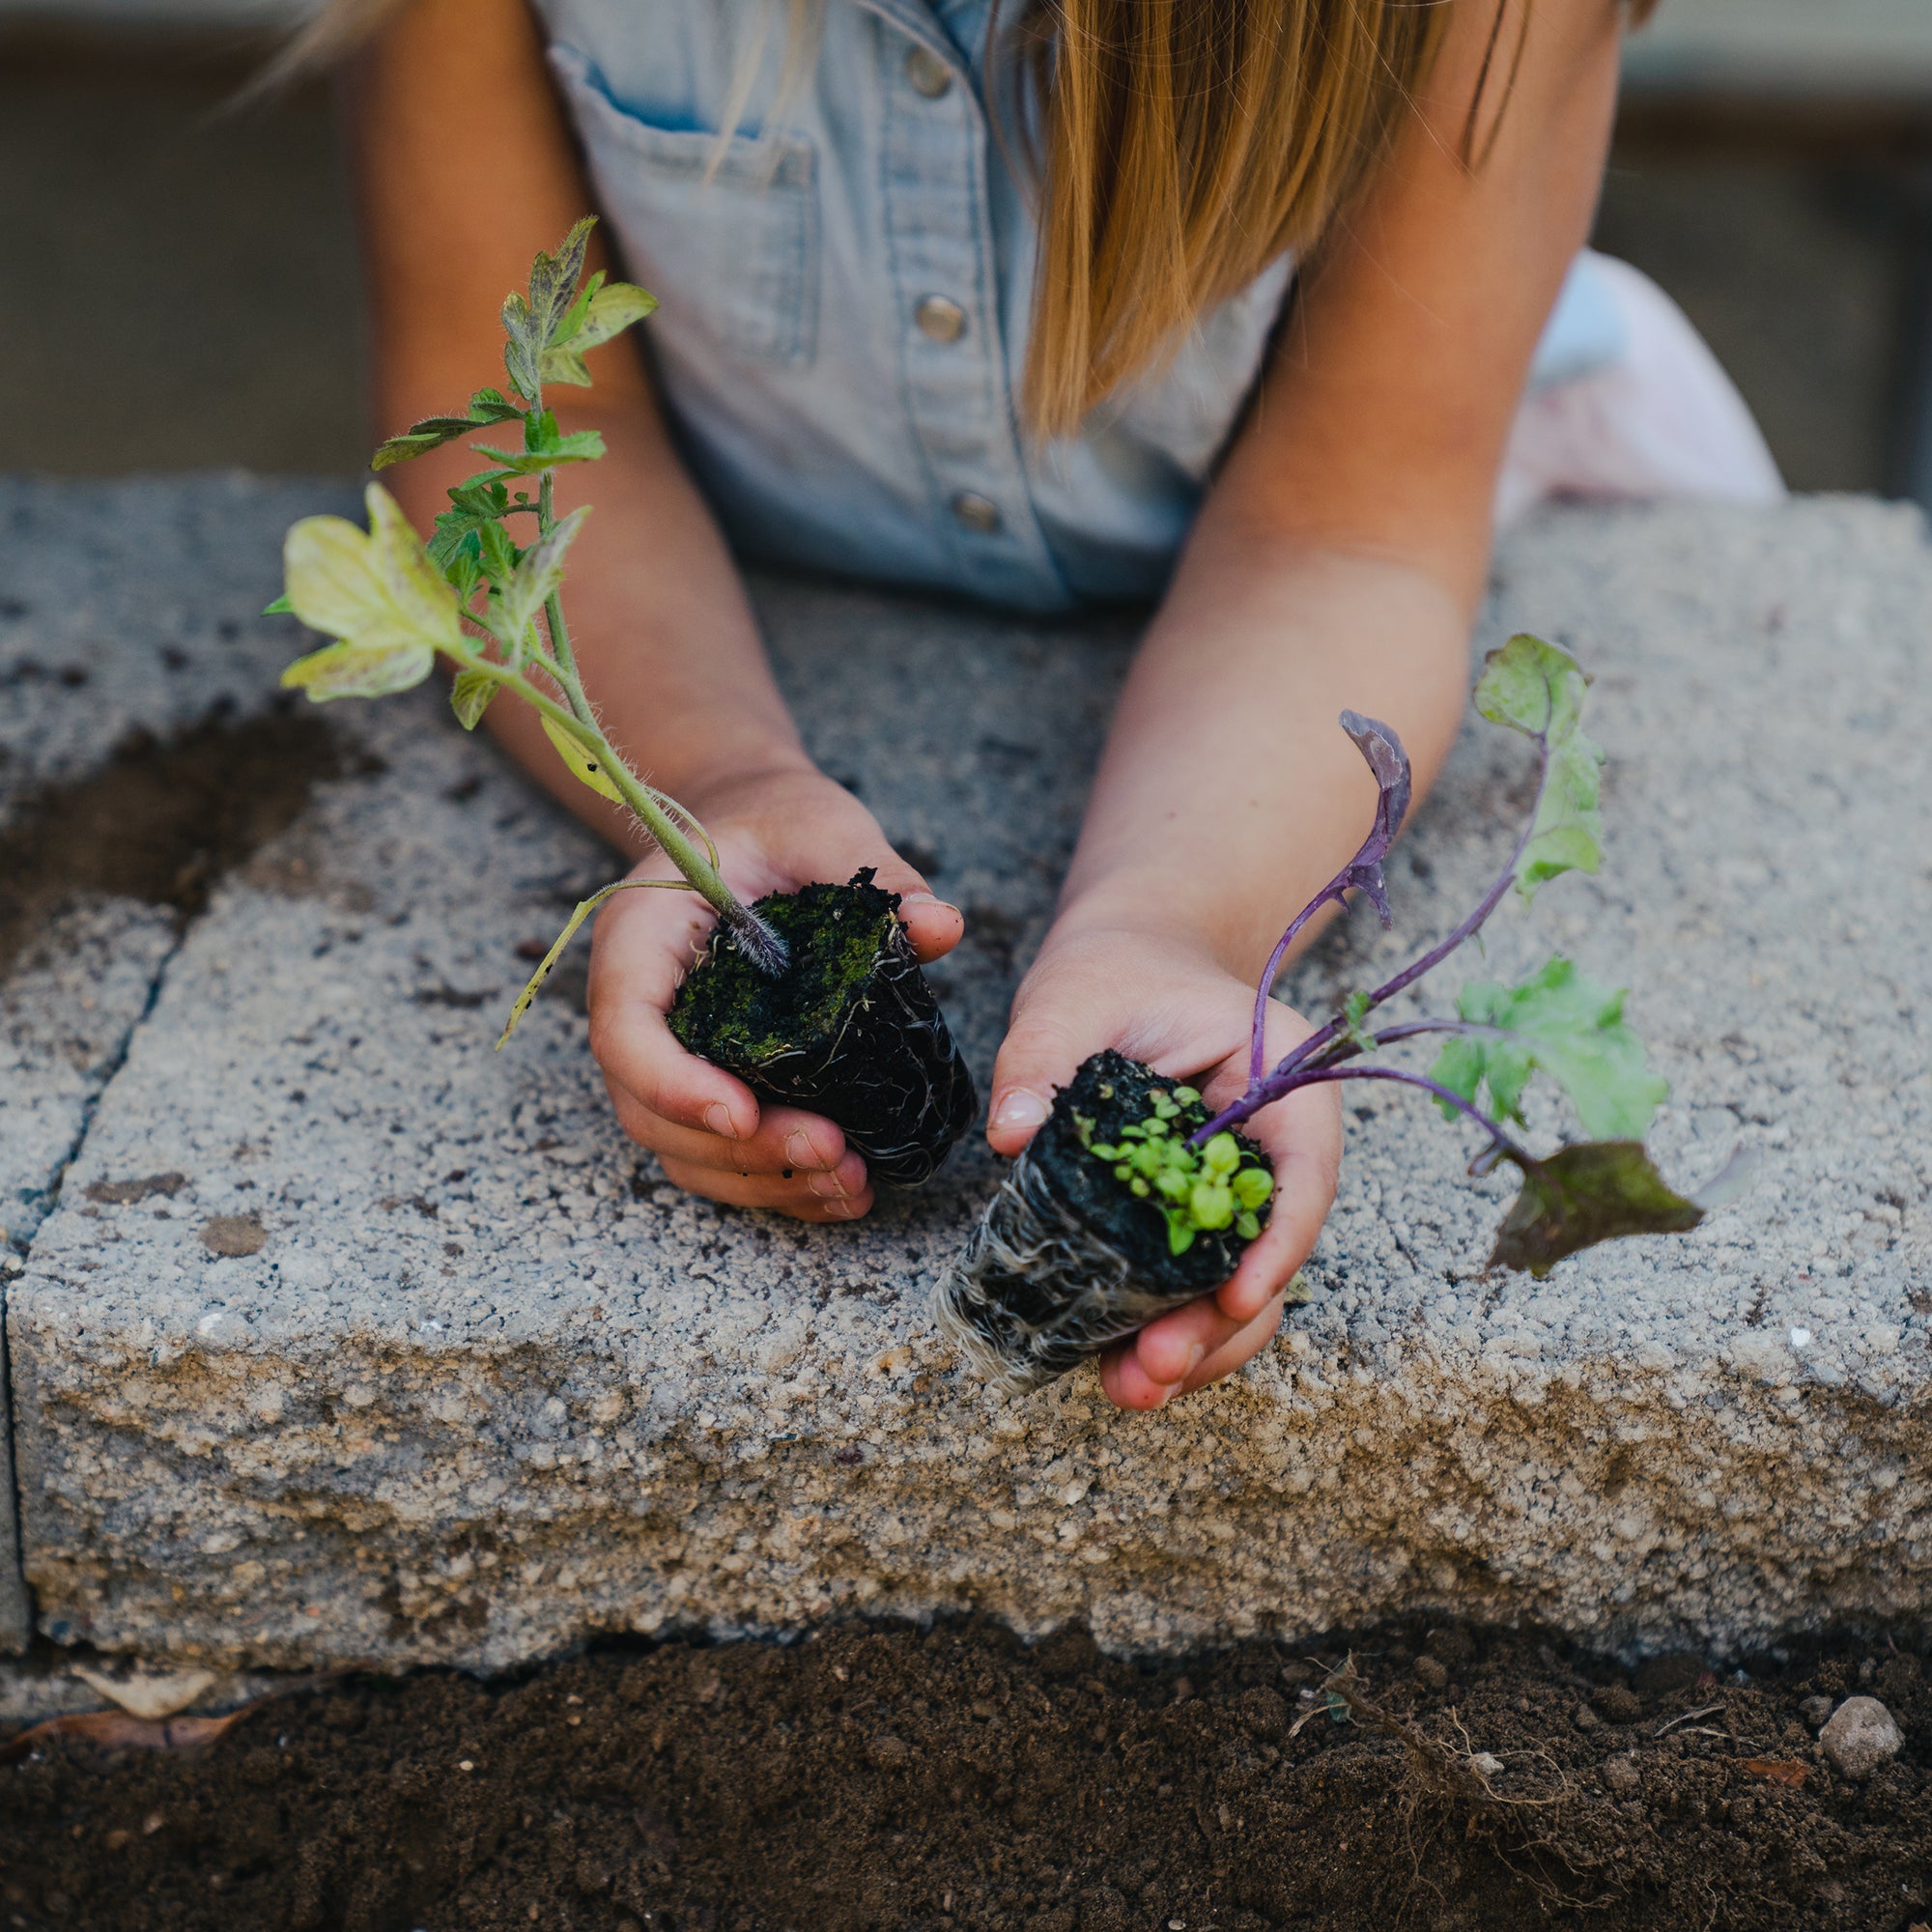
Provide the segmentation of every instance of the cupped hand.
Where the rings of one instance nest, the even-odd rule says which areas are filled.
[[[731,1205],[770,1208],[816,1223],[863,1216],[874,1199],[865,1163],[831,1121],[800,1109],[760,1103],[743,1082],[682,1047],[666,1020],[681,980],[708,940],[716,915],[690,891],[651,890],[617,893],[596,919],[589,975],[590,1039],[620,1123],[633,1139],[656,1154],[668,1179],[688,1191]],[[921,875],[893,850],[874,818],[850,793],[809,766],[736,781],[724,790],[688,801],[718,845],[723,877],[744,901],[815,882],[843,883],[864,866],[875,867],[880,888],[901,895],[900,919],[923,964],[956,946],[964,927],[960,912],[934,896]],[[676,876],[661,853],[653,852],[630,875],[646,879]]]
[[[1054,1090],[1067,1083],[1086,1057],[1110,1047],[1199,1089],[1211,1110],[1230,1104],[1246,1089],[1254,992],[1192,942],[1173,935],[1064,921],[1049,937],[1016,995],[1009,1032],[995,1065],[988,1140],[997,1152],[1016,1156],[1048,1115]],[[1265,1346],[1278,1328],[1287,1288],[1310,1252],[1335,1196],[1341,1147],[1340,1100],[1333,1086],[1305,1089],[1259,1112],[1244,1128],[1273,1158],[1277,1186],[1269,1223],[1220,1290],[1162,1316],[1102,1357],[1100,1375],[1107,1396],[1123,1408],[1149,1409],[1228,1375]],[[1274,1065],[1313,1029],[1288,1007],[1270,1000],[1266,1024],[1267,1064]]]

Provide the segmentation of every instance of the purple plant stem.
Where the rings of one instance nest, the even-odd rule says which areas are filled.
[[[1264,1078],[1259,1073],[1265,1006],[1280,960],[1293,937],[1349,873],[1346,869],[1298,916],[1277,947],[1259,987],[1251,1058],[1250,1087],[1244,1095],[1189,1137],[1188,1146],[1200,1147],[1216,1132],[1235,1128],[1292,1089],[1278,1083],[1308,1065],[1313,1057],[1333,1043],[1346,1030],[1339,1015],[1309,1036]],[[1368,996],[1368,1009],[1373,1009],[1426,976],[1480,928],[1509,891],[1535,829],[1536,813],[1533,810],[1505,868],[1474,911],[1435,947]],[[1548,778],[1548,735],[1537,736],[1541,764],[1537,800]]]
[[[1295,916],[1273,951],[1259,982],[1251,1031],[1250,1090],[1264,1080],[1265,1073],[1265,1015],[1273,982],[1288,950],[1311,918],[1326,903],[1342,903],[1353,869],[1352,862]]]
[[[1290,1077],[1284,1094],[1309,1086],[1358,1080],[1386,1080],[1417,1088],[1457,1110],[1484,1130],[1497,1150],[1523,1163],[1534,1158],[1496,1122],[1461,1095],[1423,1075],[1395,1067],[1368,1066],[1326,1066],[1306,1069]]]

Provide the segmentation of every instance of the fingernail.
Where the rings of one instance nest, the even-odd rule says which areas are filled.
[[[1049,1111],[1047,1104],[1039,1095],[1024,1089],[1014,1089],[1003,1096],[991,1120],[990,1125],[996,1129],[1037,1127],[1047,1119]]]
[[[728,1108],[722,1102],[713,1102],[706,1107],[703,1114],[704,1122],[710,1131],[725,1139],[736,1139],[737,1137]]]
[[[922,892],[901,896],[901,909],[915,907],[937,906],[955,913],[959,913],[959,907],[928,892]]]
[[[1179,1393],[1182,1385],[1180,1381],[1170,1384],[1156,1385],[1159,1392],[1155,1407],[1164,1406]]]
[[[1194,1373],[1204,1359],[1207,1351],[1205,1344],[1197,1343],[1191,1347],[1187,1366],[1181,1380],[1183,1381]]]
[[[847,1197],[847,1190],[836,1171],[824,1171],[811,1173],[808,1178],[808,1188],[820,1199],[830,1201],[844,1201]]]
[[[813,1169],[820,1165],[819,1159],[804,1130],[796,1129],[787,1136],[784,1144],[786,1160],[792,1167]]]
[[[829,1219],[845,1219],[856,1218],[859,1210],[856,1204],[848,1198],[840,1198],[824,1201],[824,1210]]]

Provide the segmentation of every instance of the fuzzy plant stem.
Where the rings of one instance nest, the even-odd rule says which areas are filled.
[[[1288,946],[1317,909],[1339,895],[1350,872],[1341,873],[1295,918],[1271,956],[1259,987],[1252,1041],[1250,1085],[1244,1094],[1188,1138],[1198,1148],[1218,1132],[1236,1128],[1299,1084],[1293,1076],[1312,1067],[1348,1032],[1348,1022],[1338,1015],[1311,1034],[1268,1074],[1261,1074],[1266,1001]],[[1533,811],[1516,843],[1508,864],[1475,909],[1439,943],[1369,995],[1365,1010],[1376,1009],[1425,977],[1477,932],[1500,903],[1513,883],[1537,826]],[[1540,761],[1538,795],[1548,774],[1548,736],[1537,737]],[[1439,1031],[1450,1023],[1423,1023]]]
[[[537,705],[592,751],[630,810],[690,885],[715,911],[748,959],[767,977],[778,978],[789,965],[789,951],[781,936],[732,893],[711,862],[676,825],[653,790],[638,780],[603,734],[578,674],[559,594],[554,591],[544,606],[551,648],[543,667],[556,680],[568,699],[569,711],[545,698]],[[538,520],[540,535],[548,535],[554,526],[553,471],[544,470],[539,485]],[[520,695],[536,699],[542,696],[520,674],[514,680]]]

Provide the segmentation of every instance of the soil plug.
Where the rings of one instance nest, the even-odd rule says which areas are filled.
[[[285,595],[273,605],[336,640],[290,665],[282,681],[318,702],[398,692],[427,679],[439,655],[455,668],[451,705],[466,730],[505,692],[535,709],[565,766],[588,788],[627,810],[675,867],[678,878],[618,881],[580,903],[514,1005],[497,1045],[505,1043],[581,923],[616,892],[650,887],[697,892],[719,918],[709,949],[683,985],[670,1023],[680,1040],[745,1080],[761,1098],[807,1106],[838,1122],[882,1181],[915,1186],[934,1172],[978,1108],[971,1079],[896,918],[897,898],[874,887],[870,872],[744,904],[721,877],[717,848],[691,813],[640,778],[604,733],[575,660],[561,601],[566,557],[589,509],[555,516],[555,470],[605,454],[597,431],[563,432],[545,403],[546,385],[589,386],[583,355],[650,315],[657,302],[639,287],[582,272],[592,218],[534,263],[526,294],[512,294],[502,307],[508,389],[479,388],[463,414],[426,418],[383,443],[372,461],[377,472],[481,429],[500,440],[472,445],[487,466],[454,488],[426,546],[380,482],[367,488],[368,532],[333,516],[302,519],[287,534]]]
[[[1378,1024],[1376,1014],[1476,934],[1513,887],[1527,905],[1542,885],[1565,872],[1601,867],[1600,749],[1581,729],[1587,678],[1571,655],[1531,636],[1519,636],[1490,654],[1474,694],[1479,714],[1532,740],[1542,764],[1535,805],[1507,866],[1475,909],[1446,937],[1378,987],[1350,994],[1339,1011],[1270,1070],[1264,1060],[1264,1025],[1272,983],[1293,941],[1320,908],[1359,893],[1392,924],[1383,863],[1406,813],[1412,786],[1407,754],[1389,726],[1350,711],[1340,717],[1380,787],[1373,826],[1355,857],[1295,916],[1270,956],[1257,990],[1247,1090],[1211,1118],[1193,1087],[1108,1052],[1087,1060],[1011,1172],[938,1288],[937,1320],[982,1374],[1010,1392],[1036,1388],[1167,1310],[1220,1286],[1265,1224],[1272,1183],[1267,1156],[1239,1131],[1264,1108],[1314,1084],[1379,1080],[1418,1090],[1485,1136],[1469,1171],[1480,1178],[1506,1161],[1521,1173],[1521,1190],[1502,1221],[1489,1262],[1545,1277],[1561,1259],[1604,1240],[1642,1233],[1686,1233],[1746,1184],[1747,1164],[1738,1155],[1698,1193],[1677,1194],[1653,1165],[1641,1140],[1667,1091],[1623,1015],[1625,992],[1597,984],[1560,956],[1513,985],[1479,980],[1463,986],[1455,1015]],[[1589,1138],[1538,1156],[1508,1129],[1523,1123],[1521,1094],[1538,1072],[1561,1088]],[[1428,1073],[1384,1062],[1385,1051],[1432,1036],[1445,1042]]]

